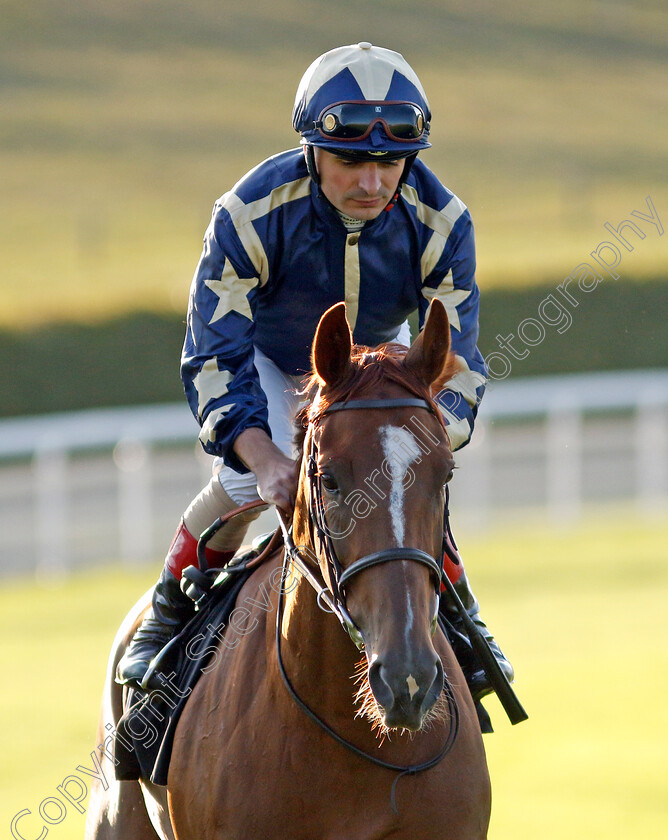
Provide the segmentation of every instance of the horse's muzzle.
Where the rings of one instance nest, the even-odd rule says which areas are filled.
[[[368,676],[371,689],[378,705],[383,713],[385,726],[389,728],[403,728],[418,732],[441,694],[444,676],[443,668],[440,658],[434,652],[432,661],[409,665],[389,662],[385,663],[379,658],[370,666]]]

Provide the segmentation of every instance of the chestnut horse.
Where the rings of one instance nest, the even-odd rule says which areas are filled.
[[[459,665],[437,620],[445,486],[454,466],[446,432],[429,390],[453,374],[453,358],[449,353],[449,326],[443,305],[433,301],[424,330],[408,351],[390,344],[373,351],[353,346],[343,303],[331,308],[321,319],[313,345],[313,380],[318,392],[303,417],[304,439],[298,494],[286,551],[258,567],[244,585],[236,602],[247,605],[233,645],[228,625],[216,653],[215,665],[201,676],[177,725],[167,787],[108,779],[92,792],[86,836],[97,840],[174,838],[188,840],[376,840],[393,837],[414,840],[481,840],[486,839],[490,812],[490,785],[478,718]],[[136,611],[121,630],[112,654],[99,734],[100,744],[121,714],[121,688],[112,683],[115,666],[138,621]],[[275,586],[284,560],[283,585]]]

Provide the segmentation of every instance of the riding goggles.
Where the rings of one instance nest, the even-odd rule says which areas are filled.
[[[415,103],[406,102],[365,101],[361,102],[340,102],[327,107],[321,113],[314,125],[323,137],[346,141],[359,141],[367,138],[376,124],[380,123],[389,139],[398,142],[413,142],[423,137],[429,130],[429,124],[422,110]]]

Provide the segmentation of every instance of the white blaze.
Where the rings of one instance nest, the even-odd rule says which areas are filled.
[[[391,481],[389,500],[389,510],[393,535],[397,546],[403,548],[405,539],[404,485],[409,478],[408,472],[412,463],[420,459],[422,452],[412,433],[405,428],[388,425],[379,429],[384,458],[383,472]],[[406,589],[406,618],[405,635],[407,643],[414,619],[409,589]],[[407,684],[411,699],[419,688],[414,676],[408,675]]]
[[[381,443],[387,468],[384,472],[391,478],[390,500],[390,514],[393,533],[397,546],[402,546],[404,541],[405,526],[404,505],[404,485],[410,465],[420,458],[421,451],[412,434],[406,428],[387,425],[380,428]]]

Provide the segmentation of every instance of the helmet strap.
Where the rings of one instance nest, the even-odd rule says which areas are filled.
[[[305,156],[308,173],[314,183],[319,186],[320,184],[320,177],[317,168],[315,158],[315,147],[311,144],[307,144],[305,147]]]
[[[387,212],[391,210],[393,208],[399,197],[399,190],[397,190],[389,203],[385,206],[384,211]]]
[[[417,157],[420,152],[415,152],[405,158],[405,164],[404,169],[400,178],[398,186],[399,190],[406,180]]]
[[[401,190],[401,189],[407,178],[418,154],[418,151],[405,158],[405,165],[397,187],[397,191],[391,200],[385,208],[385,211],[390,211],[395,205],[398,200]]]

